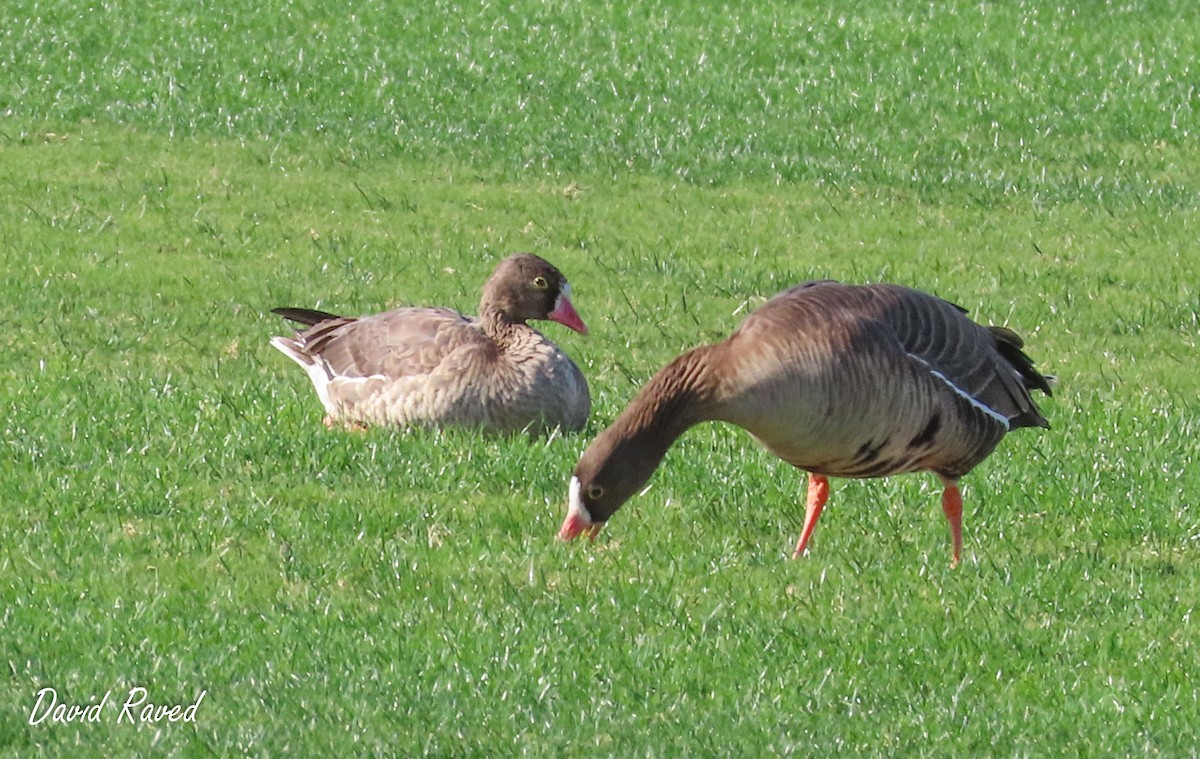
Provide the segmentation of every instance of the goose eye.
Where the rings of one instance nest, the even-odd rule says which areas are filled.
[[[548,283],[545,277],[541,276],[536,276],[533,280],[533,286],[538,289],[545,289],[548,287]]]
[[[603,487],[596,484],[593,484],[588,487],[587,494],[588,499],[594,501],[601,499],[605,492]]]

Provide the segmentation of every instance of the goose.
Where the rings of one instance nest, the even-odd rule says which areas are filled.
[[[932,295],[896,284],[851,285],[825,280],[792,286],[753,311],[727,340],[685,352],[656,373],[618,417],[585,449],[570,479],[567,513],[558,535],[564,541],[586,533],[592,541],[609,518],[648,481],[675,440],[694,424],[719,420],[742,427],[777,457],[808,473],[806,514],[793,559],[804,554],[829,493],[829,478],[871,478],[918,471],[933,471],[943,484],[942,507],[950,528],[955,566],[959,562],[962,545],[960,478],[987,457],[1010,429],[1049,426],[1029,395],[1034,388],[1050,396],[1052,378],[1039,373],[1023,350],[1023,339],[1009,328],[977,325],[960,307]]]
[[[325,424],[358,427],[373,425],[467,427],[503,433],[527,430],[536,434],[553,430],[574,431],[583,427],[590,410],[589,388],[581,371],[557,346],[525,323],[531,319],[549,319],[585,335],[588,330],[571,303],[569,282],[554,265],[533,254],[515,254],[500,262],[484,286],[477,318],[447,308],[405,307],[357,319],[310,309],[277,307],[273,312],[303,326],[292,337],[271,337],[270,344],[305,370],[326,412]]]

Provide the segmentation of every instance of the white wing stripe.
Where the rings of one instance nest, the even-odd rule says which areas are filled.
[[[1008,418],[984,404],[958,386],[946,376],[932,367],[927,361],[912,353],[906,354],[920,363],[935,377],[943,382],[958,395],[966,400],[973,407],[1001,423],[1006,431],[1010,428],[1010,423]]]

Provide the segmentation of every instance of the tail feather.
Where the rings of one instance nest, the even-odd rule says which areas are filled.
[[[270,344],[282,353],[307,371],[314,364],[314,358],[303,350],[303,346],[298,342],[291,338],[279,336],[275,336],[270,339]]]
[[[270,344],[304,369],[314,387],[323,406],[328,414],[335,415],[336,409],[330,397],[329,384],[332,378],[326,363],[317,356],[307,353],[301,343],[291,338],[275,336],[271,338]]]
[[[1039,390],[1048,396],[1052,395],[1051,385],[1055,379],[1052,375],[1044,375],[1036,370],[1032,359],[1022,351],[1024,344],[1022,339],[1018,334],[1007,328],[994,326],[989,327],[1001,356],[1016,370],[1026,388],[1030,390],[1035,389]]]
[[[1023,341],[1014,331],[1001,327],[988,327],[1001,358],[1008,364],[1013,373],[1010,377],[1009,396],[1019,412],[1014,415],[1009,415],[1010,428],[1031,427],[1049,428],[1049,423],[1037,408],[1030,395],[1030,390],[1037,389],[1050,396],[1052,378],[1043,375],[1035,369],[1033,361],[1022,351]]]

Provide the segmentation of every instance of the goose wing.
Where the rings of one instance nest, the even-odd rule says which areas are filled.
[[[490,342],[475,320],[448,308],[401,308],[364,318],[338,317],[321,321],[297,334],[296,340],[302,352],[322,361],[331,375],[346,378],[382,376],[394,379],[432,374],[447,356],[466,346],[486,347]]]
[[[1016,333],[1006,328],[982,326],[972,321],[961,307],[932,295],[895,285],[878,285],[871,288],[883,305],[878,317],[885,321],[907,355],[925,367],[984,412],[1003,418],[1007,427],[1039,426],[1048,428],[1048,423],[1035,406],[1030,395],[1031,387],[1050,393],[1047,379],[1033,368],[1032,362],[1022,351],[1023,342]]]

